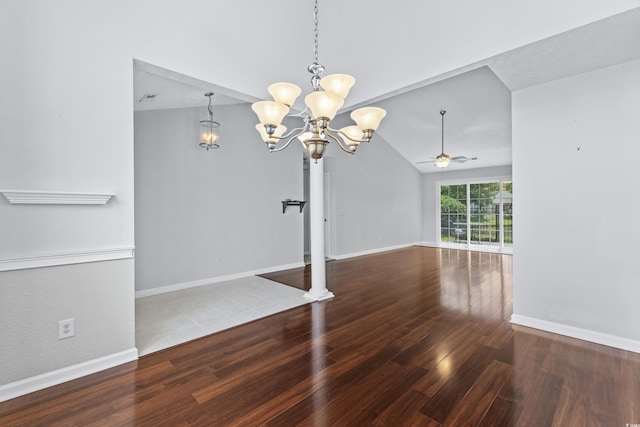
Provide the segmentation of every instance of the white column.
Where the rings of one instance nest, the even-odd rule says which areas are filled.
[[[324,172],[323,159],[314,160],[310,158],[310,234],[311,256],[311,289],[303,295],[305,298],[317,301],[331,298],[335,295],[326,288],[326,276],[324,238]]]

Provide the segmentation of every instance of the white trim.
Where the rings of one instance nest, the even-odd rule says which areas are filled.
[[[431,247],[440,248],[441,246],[441,244],[436,242],[430,242],[424,241],[416,244],[420,246]]]
[[[87,205],[104,205],[115,195],[112,193],[89,193],[67,192],[37,191],[11,190],[0,190],[7,200],[12,204],[64,204]]]
[[[410,243],[380,248],[358,252],[346,254],[338,255],[334,255],[330,257],[337,260],[339,260],[366,255],[368,255],[392,250],[401,249],[413,246],[419,245],[422,243],[416,242]]]
[[[512,175],[496,175],[492,176],[472,178],[452,178],[439,180],[435,181],[436,187],[440,185],[449,185],[472,184],[479,184],[495,182],[513,182]]]
[[[188,289],[196,287],[214,284],[267,273],[296,268],[305,267],[304,261],[290,264],[249,271],[197,280],[158,287],[150,289],[141,290],[135,292],[135,299],[171,292]]]
[[[35,268],[56,266],[81,263],[104,261],[131,258],[134,256],[134,247],[124,247],[122,248],[96,249],[79,252],[46,254],[16,258],[10,258],[0,259],[0,271],[4,271]]]
[[[463,250],[477,252],[500,253],[498,254],[512,255],[513,253],[512,247],[502,247],[504,248],[487,246],[486,247],[474,245],[469,246],[467,245],[459,245],[443,243],[429,242],[422,242],[417,245],[428,247],[431,247],[445,249]]]
[[[304,293],[303,298],[313,301],[322,301],[328,299],[333,298],[336,296],[331,292],[327,290],[326,291],[326,292],[322,294],[318,295],[315,294],[310,291]]]
[[[548,321],[514,314],[511,317],[511,323],[541,330],[582,340],[637,353],[640,353],[640,341],[630,339],[594,331]]]
[[[438,247],[447,249],[451,249],[464,250],[478,252],[509,254],[513,253],[512,247],[503,247],[487,245],[478,245],[458,244],[445,242],[438,245]]]
[[[138,359],[138,352],[136,348],[134,348],[80,363],[56,370],[0,386],[0,402],[40,390],[85,376],[136,360]]]

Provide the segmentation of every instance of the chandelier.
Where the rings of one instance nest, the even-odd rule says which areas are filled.
[[[290,109],[301,92],[301,88],[294,84],[281,82],[270,85],[267,89],[274,101],[260,101],[251,105],[260,122],[256,127],[270,152],[280,151],[288,147],[296,138],[300,141],[309,157],[315,160],[322,158],[330,138],[334,140],[343,151],[353,155],[361,142],[369,142],[386,113],[383,109],[375,107],[366,107],[353,110],[350,116],[357,124],[339,129],[330,128],[330,123],[344,103],[344,101],[355,82],[355,78],[346,74],[334,74],[321,77],[325,67],[318,63],[318,0],[314,2],[314,46],[315,60],[307,69],[312,74],[311,81],[313,91],[304,97],[306,108],[301,113],[289,115]],[[282,123],[285,116],[302,119],[302,125],[286,133],[287,129]],[[281,140],[287,141],[277,146]]]
[[[211,98],[214,94],[213,92],[209,92],[204,95],[209,98],[208,109],[208,119],[199,121],[201,129],[200,136],[200,141],[199,146],[207,150],[212,149],[219,148],[219,144],[217,142],[218,138],[218,134],[213,130],[220,126],[220,124],[213,120],[213,113],[212,109]]]

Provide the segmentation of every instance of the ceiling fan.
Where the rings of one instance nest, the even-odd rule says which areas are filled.
[[[444,153],[444,116],[446,113],[445,109],[440,111],[442,119],[442,149],[441,153],[434,159],[423,161],[418,162],[415,164],[431,163],[435,163],[435,166],[442,168],[444,168],[448,166],[450,162],[460,163],[464,163],[470,160],[476,160],[478,157],[471,157],[461,156],[451,157]]]

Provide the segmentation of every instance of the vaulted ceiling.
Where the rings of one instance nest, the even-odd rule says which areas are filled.
[[[375,105],[386,109],[388,113],[377,133],[422,173],[440,171],[431,164],[415,164],[440,154],[441,134],[440,110],[445,110],[445,152],[452,156],[479,157],[476,161],[450,165],[448,170],[507,165],[511,163],[511,93],[516,90],[640,58],[640,7],[628,8],[633,2],[621,2],[620,9],[626,11],[599,20],[596,11],[577,1],[573,12],[568,6],[544,9],[545,2],[519,3],[495,0],[504,7],[502,11],[488,10],[478,2],[440,2],[413,1],[403,3],[357,0],[321,0],[319,16],[319,62],[327,67],[325,74],[343,72],[356,76],[356,83],[342,111],[347,111],[363,105]],[[205,81],[139,61],[134,66],[134,105],[136,110],[206,106],[205,91],[215,91],[214,105],[249,102],[268,98],[266,87],[275,81],[289,81],[300,85],[305,93],[310,90],[306,67],[313,59],[313,37],[312,2],[279,0],[268,7],[261,3],[251,16],[240,17],[231,12],[228,18],[233,25],[256,36],[255,47],[263,58],[267,49],[271,60],[254,64],[250,71],[242,66],[250,58],[219,54],[221,62],[237,60],[240,75],[252,74],[254,78],[233,82],[233,87],[224,81]],[[238,38],[237,49],[233,50],[235,34],[220,42],[225,52],[241,53],[247,37]],[[144,99],[148,94],[157,96],[152,100]],[[300,99],[294,107],[303,108]]]

